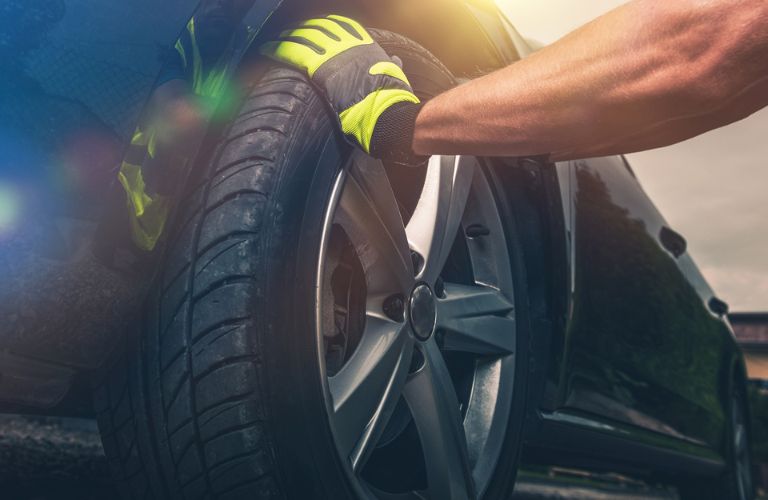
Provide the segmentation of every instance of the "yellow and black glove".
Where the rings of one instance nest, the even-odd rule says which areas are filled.
[[[295,29],[284,31],[277,40],[261,46],[261,52],[268,57],[304,70],[315,85],[325,96],[338,117],[341,128],[346,137],[368,154],[379,159],[408,164],[421,164],[425,159],[414,154],[412,146],[415,121],[421,106],[406,76],[395,58],[390,57],[358,22],[342,16],[332,15],[325,18],[308,20]]]

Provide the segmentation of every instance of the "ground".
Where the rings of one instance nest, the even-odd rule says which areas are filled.
[[[109,479],[107,466],[95,423],[91,420],[9,416],[0,416],[0,488],[3,500],[110,500],[119,497]],[[657,500],[678,498],[673,491],[608,477],[597,482],[588,476],[568,471],[556,471],[543,472],[523,471],[514,500]]]

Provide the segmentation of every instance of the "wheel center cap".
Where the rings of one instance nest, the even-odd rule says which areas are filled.
[[[421,341],[425,341],[429,339],[434,331],[436,323],[436,306],[434,293],[428,285],[423,283],[416,286],[412,292],[410,297],[408,311],[409,320],[415,336]]]

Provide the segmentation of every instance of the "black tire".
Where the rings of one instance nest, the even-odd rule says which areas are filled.
[[[745,387],[741,384],[737,384],[730,399],[728,410],[729,414],[727,444],[728,448],[726,451],[728,460],[727,469],[722,476],[710,479],[694,478],[687,479],[678,488],[681,500],[754,500],[755,496],[755,486],[752,466],[748,442],[749,424],[747,420],[749,414]],[[741,456],[737,448],[735,435],[739,426],[745,434],[745,440],[746,450],[741,450],[747,454]],[[740,477],[740,472],[748,475],[746,481]]]
[[[125,499],[351,499],[355,496],[336,455],[327,423],[315,348],[307,333],[314,321],[310,301],[322,214],[336,175],[351,151],[338,135],[324,104],[301,74],[279,65],[269,70],[251,91],[202,176],[203,181],[188,193],[168,248],[166,260],[149,300],[139,345],[116,365],[95,399],[105,448]],[[455,84],[448,70],[422,48],[398,35],[376,31],[374,35],[387,51],[400,57],[418,93],[427,98]],[[527,358],[520,355],[512,420],[506,435],[504,454],[485,499],[507,498],[511,494],[517,468],[524,415]],[[520,353],[527,352],[528,334],[522,253],[515,247],[513,267],[516,281]],[[512,232],[508,238],[511,245],[517,242]],[[511,220],[506,230],[515,231]]]

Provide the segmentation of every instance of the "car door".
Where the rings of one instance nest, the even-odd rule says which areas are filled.
[[[685,240],[670,228],[644,192],[628,165],[619,157],[574,162],[572,166],[575,180],[573,227],[575,271],[573,277],[572,313],[566,331],[566,349],[560,403],[563,408],[640,427],[682,439],[713,443],[717,441],[719,347],[722,337],[711,314],[680,266],[690,266]]]

